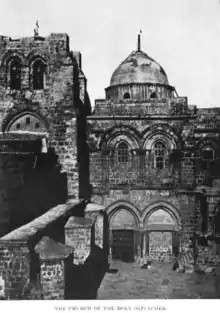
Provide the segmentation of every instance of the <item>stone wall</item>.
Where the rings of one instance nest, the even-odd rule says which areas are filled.
[[[219,107],[215,107],[217,108],[199,108],[198,111],[198,116],[196,126],[198,128],[213,129],[220,128],[220,124],[219,111],[220,111]]]
[[[19,240],[14,240],[16,241],[10,240],[5,241],[0,239],[0,275],[5,283],[5,299],[20,299],[22,296],[23,289],[26,283],[29,278],[30,272],[30,254],[29,249],[27,245],[27,242]]]
[[[104,207],[108,207],[113,203],[120,200],[122,201],[124,200],[131,203],[136,207],[137,207],[140,212],[143,212],[151,203],[158,202],[162,201],[171,203],[174,207],[179,208],[179,203],[175,193],[173,190],[136,190],[138,189],[129,190],[126,192],[120,189],[116,189],[118,190],[111,190],[110,189],[109,194],[105,195],[94,196],[94,201],[100,201],[100,202]]]
[[[46,300],[50,300],[52,298],[52,300],[64,299],[65,282],[63,276],[64,278],[64,261],[62,260],[56,260],[56,262],[49,260],[45,260],[41,262],[41,281],[43,298]]]
[[[198,242],[196,261],[198,268],[205,272],[208,272],[220,269],[220,244],[214,240],[208,240],[206,245],[202,245]]]

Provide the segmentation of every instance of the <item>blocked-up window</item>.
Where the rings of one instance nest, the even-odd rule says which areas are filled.
[[[15,90],[19,90],[21,87],[21,65],[19,61],[17,60],[13,60],[10,64],[10,88]]]
[[[117,159],[118,163],[127,163],[129,160],[129,151],[127,143],[123,142],[122,142],[118,144],[117,149]]]
[[[214,158],[214,152],[212,148],[213,147],[206,147],[201,151],[202,157],[202,159],[206,161],[212,161]]]
[[[154,168],[161,170],[167,167],[167,163],[168,161],[167,157],[168,153],[167,149],[164,143],[162,142],[157,142],[154,146],[153,152],[154,154]]]
[[[40,60],[36,60],[33,65],[33,89],[38,90],[43,89],[44,87],[44,67],[45,69],[44,63]]]

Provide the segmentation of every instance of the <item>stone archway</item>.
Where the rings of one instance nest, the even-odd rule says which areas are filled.
[[[140,220],[135,211],[135,208],[133,211],[132,205],[128,203],[116,203],[107,209],[108,216],[109,220],[110,236],[110,254],[113,259],[119,259],[126,262],[133,262],[137,253],[137,230],[139,227],[139,222]]]
[[[144,220],[144,242],[143,246],[145,255],[152,260],[155,260],[165,262],[171,262],[174,258],[178,256],[180,249],[180,242],[181,220],[178,211],[174,207],[169,204],[161,203],[152,205],[146,210]]]
[[[48,131],[47,126],[45,122],[39,115],[32,112],[27,111],[19,115],[17,115],[11,120],[9,122],[6,126],[6,127],[5,131],[10,132],[17,132],[19,131],[28,132],[47,133]]]

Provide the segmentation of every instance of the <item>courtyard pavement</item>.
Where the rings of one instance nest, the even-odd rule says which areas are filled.
[[[111,299],[200,299],[220,299],[220,274],[201,274],[195,273],[191,274],[179,273],[172,270],[172,264],[166,264],[153,262],[150,269],[141,269],[137,263],[126,263],[119,261],[112,261],[110,268],[112,269],[112,273],[106,273],[98,292],[98,300]],[[117,273],[113,273],[113,269],[118,269]]]

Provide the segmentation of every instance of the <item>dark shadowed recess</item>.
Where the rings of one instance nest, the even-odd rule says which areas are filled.
[[[65,173],[61,173],[61,169],[54,151],[52,149],[46,154],[40,154],[33,156],[24,156],[26,157],[19,156],[19,161],[23,163],[23,173],[21,173],[20,184],[17,188],[13,188],[13,195],[9,199],[10,223],[10,230],[12,230],[31,221],[44,213],[53,207],[59,204],[65,203],[67,199],[67,178]],[[10,187],[14,183],[9,181],[13,179],[13,174],[9,179],[8,189],[10,194]]]

